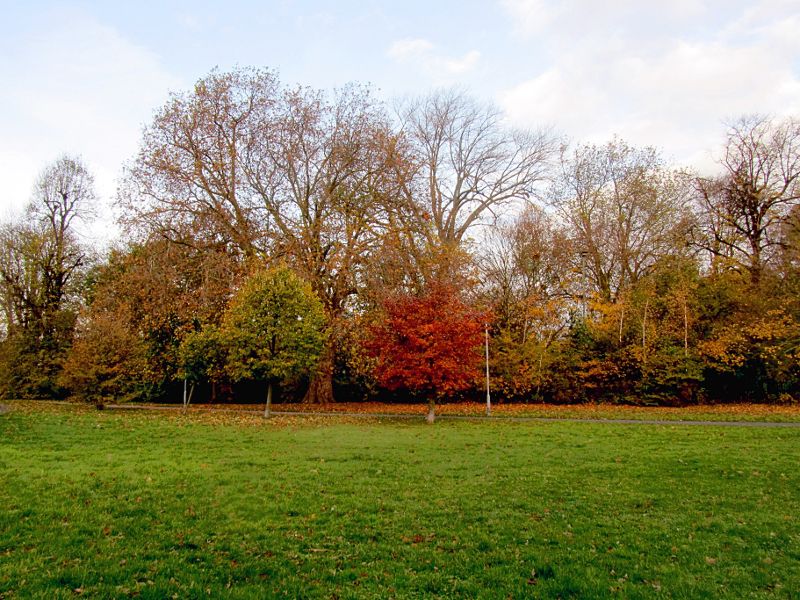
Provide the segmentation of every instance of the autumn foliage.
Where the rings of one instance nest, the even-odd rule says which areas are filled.
[[[509,129],[500,111],[457,91],[441,91],[388,108],[366,87],[352,85],[333,93],[282,85],[273,70],[243,68],[226,73],[215,70],[186,92],[173,94],[145,129],[138,154],[127,166],[117,198],[128,239],[102,257],[86,246],[70,225],[92,212],[91,176],[78,160],[64,158],[43,172],[23,217],[0,225],[0,397],[77,397],[102,403],[112,400],[178,401],[189,384],[197,388],[196,401],[254,400],[254,386],[280,382],[280,397],[319,404],[408,396],[430,401],[466,399],[483,387],[483,306],[493,315],[488,338],[490,390],[496,402],[610,403],[681,406],[711,402],[800,402],[800,119],[745,116],[729,125],[716,173],[703,176],[675,166],[652,147],[635,147],[616,137],[604,144],[559,144],[548,132]],[[304,282],[303,290],[246,275],[273,270],[281,264]],[[311,294],[320,302],[308,319],[298,303]]]
[[[439,284],[431,287],[426,293],[419,295],[404,294],[392,296],[384,301],[379,319],[370,329],[365,345],[369,354],[375,359],[374,375],[379,385],[390,390],[405,390],[434,398],[441,398],[471,388],[480,374],[482,338],[484,315],[466,304],[453,287]]]

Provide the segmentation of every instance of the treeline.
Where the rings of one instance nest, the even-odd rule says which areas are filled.
[[[79,159],[64,156],[42,172],[25,216],[3,226],[0,244],[0,299],[3,315],[0,349],[0,389],[4,397],[80,397],[91,400],[177,400],[186,386],[200,398],[244,400],[280,384],[282,397],[314,402],[376,398],[440,399],[478,395],[485,385],[484,344],[488,338],[490,378],[494,400],[575,402],[596,401],[673,404],[750,401],[794,401],[800,392],[800,121],[748,115],[729,125],[716,175],[708,177],[670,166],[655,149],[633,147],[616,138],[603,145],[565,144],[551,132],[510,129],[499,111],[457,91],[440,91],[387,108],[364,87],[348,86],[331,94],[304,87],[288,88],[269,70],[242,69],[208,74],[190,91],[174,94],[144,130],[139,152],[125,168],[117,199],[126,240],[105,256],[95,256],[75,233],[76,222],[92,215],[93,179]]]

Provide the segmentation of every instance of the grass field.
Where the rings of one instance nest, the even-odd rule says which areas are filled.
[[[0,598],[167,597],[297,598],[540,597],[791,598],[800,591],[800,429],[780,429],[554,423],[386,421],[311,418],[261,420],[256,416],[97,411],[52,406],[44,410],[13,410],[0,418]]]

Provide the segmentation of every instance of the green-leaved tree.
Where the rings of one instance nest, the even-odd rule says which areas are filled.
[[[269,416],[272,398],[273,384],[311,373],[318,361],[325,341],[325,319],[323,306],[309,284],[303,281],[289,268],[281,268],[260,272],[249,278],[234,298],[225,316],[222,335],[228,350],[228,371],[233,380],[251,379],[265,379],[268,385],[265,416]]]
[[[196,385],[205,379],[210,380],[213,384],[223,378],[226,361],[226,347],[222,336],[218,327],[210,325],[202,329],[191,332],[185,336],[178,351],[180,367],[179,372],[184,379],[183,404],[184,411],[188,408]],[[187,384],[191,385],[187,394]]]

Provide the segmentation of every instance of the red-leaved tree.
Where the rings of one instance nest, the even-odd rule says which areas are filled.
[[[427,396],[429,400],[429,420],[433,420],[436,400],[471,387],[480,375],[482,337],[485,315],[467,305],[453,286],[434,285],[422,296],[406,294],[393,296],[382,302],[380,319],[369,330],[365,345],[367,351],[375,361],[374,375],[379,385],[390,390],[406,389],[414,393]]]

